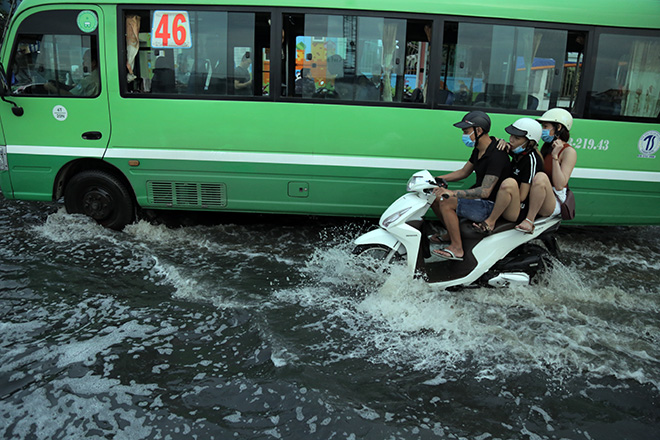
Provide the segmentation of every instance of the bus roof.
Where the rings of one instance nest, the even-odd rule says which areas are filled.
[[[184,8],[187,2],[202,5],[232,5],[316,8],[439,14],[527,20],[590,25],[637,28],[660,29],[660,0],[636,0],[627,2],[619,0],[555,0],[543,2],[528,0],[432,0],[333,0],[333,2],[314,0],[197,0],[193,2],[180,0],[135,0],[131,1],[117,0],[79,0],[80,4],[135,4],[178,5]],[[40,4],[72,4],[77,2],[70,0],[24,0],[19,7],[20,10]]]

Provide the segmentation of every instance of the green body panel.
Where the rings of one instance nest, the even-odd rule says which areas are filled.
[[[101,1],[83,8],[96,10],[100,17],[102,94],[94,99],[11,97],[26,110],[23,118],[12,115],[11,106],[0,102],[0,116],[8,144],[15,146],[9,156],[10,172],[0,172],[0,183],[6,198],[52,200],[57,173],[68,163],[82,157],[96,158],[114,166],[129,182],[140,206],[148,208],[368,216],[379,216],[390,203],[405,192],[405,183],[413,172],[425,168],[438,175],[461,168],[472,152],[461,143],[461,131],[451,125],[461,119],[465,111],[395,107],[259,101],[121,98],[119,84],[116,2]],[[569,184],[576,195],[577,216],[573,224],[660,224],[660,159],[639,157],[639,139],[647,130],[658,130],[657,124],[647,124],[576,119],[572,131],[579,161]],[[554,2],[551,7],[525,1],[499,2],[389,1],[339,0],[331,6],[339,8],[478,15],[503,18],[514,9],[520,18],[539,20],[567,19],[595,24],[657,28],[660,2],[645,1],[634,11],[619,2]],[[221,201],[214,206],[158,203],[148,189],[155,183],[160,184],[197,184],[222,185]],[[503,129],[519,117],[512,114],[491,114],[493,136],[508,137]],[[67,147],[63,154],[16,154],[21,146]],[[66,106],[69,114],[65,121],[56,121],[51,112],[56,104]],[[100,141],[83,141],[80,133],[93,130],[104,133]],[[320,6],[312,1],[292,0],[282,5],[306,7]],[[455,189],[470,187],[474,178],[450,186]],[[5,44],[2,59],[6,66],[10,54]],[[264,5],[255,1],[236,1],[231,4]],[[559,19],[552,12],[560,7],[567,11]],[[39,2],[24,0],[21,11]],[[648,180],[639,172],[656,173]],[[160,0],[144,4],[169,4]],[[15,24],[7,38],[12,41]],[[129,164],[129,160],[139,160],[139,165]],[[203,0],[198,4],[217,4]]]
[[[129,115],[128,107],[146,116],[151,110],[146,127],[159,127],[158,134],[151,134],[148,145],[161,149],[188,150],[295,153],[309,155],[311,161],[320,157],[353,156],[362,164],[366,156],[377,160],[384,157],[406,160],[444,160],[448,166],[430,169],[431,173],[440,174],[462,167],[472,152],[461,143],[461,131],[451,125],[462,117],[463,111],[399,109],[380,107],[215,101],[160,100],[157,108],[147,100],[122,100],[112,114]],[[227,210],[379,216],[386,206],[403,193],[405,182],[416,169],[384,169],[356,166],[293,165],[231,162],[203,162],[179,160],[143,160],[136,154],[140,167],[129,167],[127,159],[106,159],[129,175],[140,204],[149,207],[145,186],[150,179],[197,182],[222,182],[226,184],[228,196]],[[619,180],[607,180],[608,172],[597,172],[604,178],[580,177],[579,171],[586,173],[602,169],[630,170],[658,172],[656,159],[639,159],[637,142],[648,126],[622,123],[620,128],[607,131],[609,145],[607,149],[578,149],[578,169],[571,179],[571,188],[575,192],[579,208],[575,223],[603,224],[660,223],[660,183]],[[135,137],[137,123],[121,117],[116,123],[110,148],[144,148],[144,141]],[[598,121],[578,120],[575,132],[586,138],[600,140],[604,124]],[[493,115],[492,135],[505,138],[504,128],[515,120],[515,115]],[[307,198],[289,197],[289,185],[291,181],[308,182]],[[253,114],[268,115],[269,124],[244,124]],[[456,189],[469,187],[474,179],[451,185]],[[176,114],[186,115],[184,126],[177,119]]]

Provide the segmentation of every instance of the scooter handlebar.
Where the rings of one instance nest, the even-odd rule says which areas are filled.
[[[439,187],[444,188],[448,188],[448,185],[446,180],[442,178],[438,177],[436,177],[435,180],[435,182]]]
[[[443,188],[447,189],[448,185],[446,180],[442,178],[436,177],[434,183],[433,181],[429,181],[430,184],[434,184],[441,188]],[[449,194],[442,194],[440,201],[444,200],[449,198]]]

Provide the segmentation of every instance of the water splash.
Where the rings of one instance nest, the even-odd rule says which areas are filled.
[[[351,243],[341,243],[315,253],[303,270],[307,282],[301,287],[276,293],[280,299],[296,303],[303,307],[327,310],[324,326],[334,327],[338,318],[358,342],[354,352],[346,353],[345,357],[366,356],[373,362],[431,372],[452,371],[456,374],[470,370],[476,377],[491,379],[511,376],[530,371],[541,371],[559,381],[578,376],[614,377],[648,383],[660,389],[660,351],[657,344],[659,329],[656,318],[659,308],[656,294],[625,290],[614,286],[600,287],[600,280],[585,276],[577,265],[570,262],[566,265],[557,262],[539,285],[502,289],[484,288],[466,289],[456,292],[438,291],[420,280],[411,280],[404,266],[393,266],[385,273],[374,273],[359,267],[350,252]]]

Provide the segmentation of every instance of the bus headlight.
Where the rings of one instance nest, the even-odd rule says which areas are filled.
[[[0,171],[7,171],[8,169],[7,154],[7,149],[6,145],[0,145]]]

